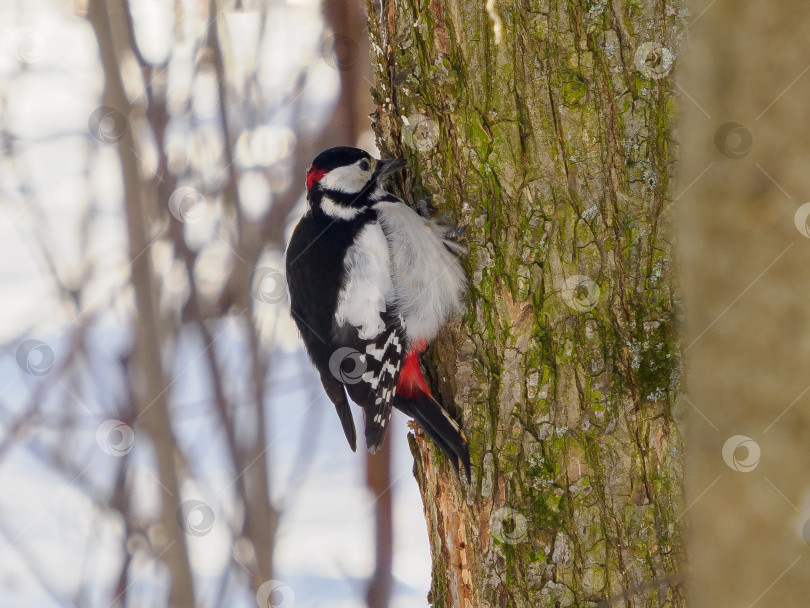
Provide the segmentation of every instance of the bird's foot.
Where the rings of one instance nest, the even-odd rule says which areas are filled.
[[[435,210],[428,202],[429,196],[426,195],[420,198],[417,202],[417,211],[422,218],[429,219]]]
[[[445,234],[445,238],[452,240],[455,240],[461,236],[467,230],[467,225],[463,225],[450,231]]]

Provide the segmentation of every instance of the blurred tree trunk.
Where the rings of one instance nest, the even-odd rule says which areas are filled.
[[[117,145],[122,171],[131,278],[137,312],[135,354],[129,374],[142,380],[134,384],[138,418],[154,446],[161,492],[160,525],[153,551],[167,565],[171,578],[169,605],[179,608],[191,608],[196,605],[192,574],[185,534],[177,523],[177,515],[180,508],[180,473],[177,468],[176,445],[170,421],[166,379],[161,358],[161,342],[154,272],[149,251],[150,241],[133,129],[119,126],[120,134]],[[126,95],[120,68],[119,51],[126,46],[125,8],[121,0],[109,2],[93,0],[88,5],[88,19],[96,36],[105,83],[101,101],[109,108],[116,108],[125,122],[130,115],[130,105]],[[117,602],[127,588],[112,601]]]
[[[468,225],[469,308],[466,317],[444,334],[427,356],[434,387],[447,407],[455,403],[470,441],[474,472],[471,486],[459,481],[433,445],[421,438],[412,440],[416,475],[423,497],[433,557],[432,605],[470,608],[592,605],[683,606],[682,472],[683,460],[679,410],[680,344],[675,331],[679,302],[671,261],[671,187],[675,154],[673,61],[685,23],[679,3],[615,1],[611,3],[480,0],[383,0],[375,9],[369,4],[378,135],[384,155],[405,155],[411,168],[403,188],[412,200],[429,193],[436,208]]]
[[[807,265],[810,240],[807,167],[810,163],[810,124],[807,120],[807,100],[810,95],[810,69],[806,54],[785,51],[806,46],[810,22],[795,18],[807,6],[795,1],[773,4],[717,2],[690,29],[690,51],[682,85],[691,98],[683,103],[684,160],[681,166],[684,186],[691,185],[679,203],[680,258],[689,331],[683,346],[688,357],[690,406],[696,410],[689,428],[690,459],[688,493],[690,504],[691,605],[699,608],[808,606],[810,501],[807,472],[807,454],[810,443],[810,410],[808,404],[810,356]]]

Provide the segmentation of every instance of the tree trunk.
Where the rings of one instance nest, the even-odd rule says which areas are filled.
[[[681,575],[684,559],[680,517],[684,513],[680,416],[680,344],[676,334],[679,301],[672,266],[670,191],[675,156],[673,60],[685,24],[679,4],[626,2],[581,3],[538,0],[382,0],[381,6],[368,5],[377,110],[376,129],[383,155],[407,157],[410,168],[403,192],[413,200],[428,194],[437,210],[467,225],[469,301],[466,317],[443,333],[426,357],[433,386],[446,407],[457,409],[471,444],[473,483],[460,481],[435,446],[421,436],[412,440],[416,475],[423,497],[433,559],[432,605],[464,608],[610,605],[635,606],[684,606]]]

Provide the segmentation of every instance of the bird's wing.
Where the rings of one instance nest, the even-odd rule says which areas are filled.
[[[344,385],[351,399],[364,409],[366,444],[372,454],[381,446],[386,435],[398,379],[407,347],[405,332],[398,316],[392,313],[393,290],[391,276],[389,244],[379,224],[373,221],[364,227],[345,257],[346,280],[339,294],[335,322],[334,344],[339,345],[330,361],[330,369]]]
[[[358,362],[352,377],[344,380],[347,391],[352,400],[363,408],[365,417],[365,432],[367,448],[373,455],[381,446],[386,436],[399,377],[407,348],[405,332],[398,320],[391,320],[388,315],[383,315],[387,322],[383,332],[373,340],[359,343],[360,354],[357,358]]]

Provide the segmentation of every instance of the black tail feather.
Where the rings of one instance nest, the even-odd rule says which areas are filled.
[[[344,433],[352,451],[356,451],[356,430],[351,410],[342,384],[328,374],[321,374],[321,381],[327,395],[334,404],[342,426]]]
[[[471,469],[468,444],[463,432],[460,427],[441,406],[437,401],[430,396],[420,392],[415,398],[405,399],[397,395],[394,400],[394,406],[417,422],[431,440],[440,448],[456,469],[456,473],[460,475],[459,462],[463,465],[468,481],[471,479]]]

